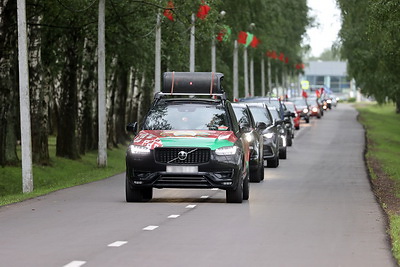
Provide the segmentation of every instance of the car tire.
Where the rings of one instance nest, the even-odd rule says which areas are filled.
[[[252,182],[259,183],[264,177],[263,178],[264,170],[263,161],[260,161],[259,165],[258,165],[257,169],[251,171],[250,174],[250,182]]]
[[[296,126],[295,129],[298,130],[300,129],[300,126]]]
[[[244,186],[244,178],[242,177],[240,177],[240,181],[236,188],[234,189],[227,189],[226,192],[226,202],[229,203],[242,203],[244,195],[243,196]]]
[[[292,138],[293,137],[289,136],[287,138],[287,146],[292,146]]]
[[[244,179],[243,186],[243,200],[248,200],[249,198],[250,191],[249,186],[250,188],[249,181],[249,175],[246,175],[248,176]]]
[[[280,148],[279,151],[279,158],[282,159],[287,159],[287,147],[283,147],[285,148]]]
[[[131,187],[127,178],[126,179],[125,185],[126,193],[126,202],[144,202],[148,201],[152,199],[153,191],[152,187]]]
[[[272,159],[268,160],[267,161],[267,167],[270,168],[277,168],[279,165],[279,157],[278,155]]]

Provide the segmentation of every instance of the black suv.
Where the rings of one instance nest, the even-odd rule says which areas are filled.
[[[263,137],[261,133],[257,129],[255,121],[249,108],[246,103],[232,103],[232,106],[236,115],[240,127],[246,133],[245,140],[249,143],[250,153],[250,182],[259,182],[264,180],[264,170],[263,147]]]
[[[221,86],[223,74],[219,73],[191,72],[164,72],[162,92],[156,93],[154,101],[139,131],[137,123],[127,125],[127,131],[136,134],[128,148],[126,156],[126,202],[133,202],[148,201],[152,199],[153,188],[218,188],[226,190],[226,202],[231,203],[239,203],[249,198],[249,149],[243,131],[239,127],[231,104],[226,98]]]
[[[256,123],[256,128],[259,134],[263,136],[263,157],[267,162],[267,168],[275,168],[279,166],[279,134],[278,130],[277,125],[274,121],[272,116],[265,103],[253,103],[249,102],[245,104],[247,104],[253,116]]]

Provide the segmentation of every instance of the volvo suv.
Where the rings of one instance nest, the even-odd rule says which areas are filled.
[[[217,188],[226,190],[226,202],[231,203],[239,203],[249,198],[249,149],[248,144],[245,140],[245,132],[239,126],[231,104],[226,98],[221,85],[223,78],[223,73],[189,72],[166,72],[163,77],[163,84],[161,92],[156,93],[153,103],[142,124],[132,123],[127,126],[127,131],[135,135],[127,150],[126,159],[126,202],[140,202],[152,200],[153,188]]]

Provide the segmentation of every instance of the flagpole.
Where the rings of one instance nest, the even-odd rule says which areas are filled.
[[[234,100],[239,98],[238,85],[238,75],[239,77],[238,68],[238,43],[236,39],[234,42],[233,65],[233,96]]]
[[[264,98],[265,94],[265,66],[264,57],[262,53],[261,56],[261,94]]]
[[[267,61],[267,67],[268,83],[268,92],[270,96],[272,92],[272,84],[271,69],[271,65],[270,58],[268,58]]]
[[[212,72],[216,72],[216,49],[215,36],[212,36],[211,45],[211,70]]]
[[[250,94],[253,98],[255,96],[254,89],[254,63],[253,54],[250,59]]]
[[[249,90],[248,71],[248,67],[247,58],[248,60],[247,52],[247,48],[245,45],[243,54],[244,62],[244,81],[245,97],[248,97],[249,95]]]
[[[190,72],[194,72],[195,70],[195,14],[193,13],[191,17],[192,24],[190,34]]]
[[[161,80],[161,16],[159,12],[157,15],[157,20],[155,36],[155,82],[154,93],[156,92],[160,92]]]

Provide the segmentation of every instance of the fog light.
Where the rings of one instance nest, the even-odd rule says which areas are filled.
[[[232,185],[232,182],[224,182],[221,184],[226,185]]]
[[[143,182],[141,181],[134,181],[134,184],[143,184]]]

